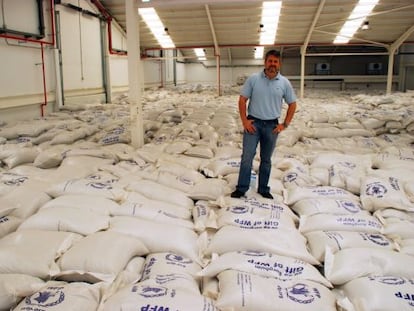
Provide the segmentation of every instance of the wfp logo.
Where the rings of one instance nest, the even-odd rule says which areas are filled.
[[[41,291],[31,296],[27,297],[26,296],[25,303],[28,305],[41,307],[45,308],[55,306],[63,302],[65,298],[65,295],[63,291],[62,292],[63,287],[48,287],[47,290]]]
[[[191,264],[193,261],[190,259],[184,258],[183,256],[176,254],[170,253],[166,255],[166,260],[172,262],[184,264]]]
[[[352,213],[356,213],[360,211],[360,209],[354,202],[350,201],[346,201],[338,200],[338,204],[344,209]]]
[[[302,283],[298,283],[289,288],[286,288],[287,296],[290,299],[295,302],[303,304],[307,304],[311,303],[315,300],[315,296],[320,298],[320,294],[318,290],[315,288],[311,288],[307,285]]]
[[[243,214],[248,212],[249,208],[245,206],[234,206],[230,208],[230,211],[235,214]]]
[[[294,172],[291,172],[287,174],[283,177],[283,182],[290,183],[291,183],[297,180],[298,176],[298,174]]]
[[[370,241],[378,245],[385,246],[389,245],[390,244],[389,240],[388,240],[383,236],[379,234],[366,234],[366,238]]]
[[[375,183],[368,184],[365,191],[367,195],[376,197],[377,198],[383,198],[387,192],[388,191],[386,187],[378,182],[373,182]]]
[[[167,294],[167,288],[159,286],[143,286],[141,289],[140,295],[147,298],[159,297],[166,296]]]

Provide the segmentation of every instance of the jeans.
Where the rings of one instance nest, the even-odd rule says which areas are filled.
[[[278,120],[261,120],[251,117],[247,117],[254,120],[253,124],[256,129],[255,133],[250,133],[244,130],[243,139],[243,148],[238,179],[238,183],[236,189],[244,193],[249,189],[251,174],[253,160],[255,156],[258,143],[260,143],[260,163],[258,175],[258,192],[263,193],[270,192],[270,188],[268,185],[271,169],[271,158],[275,147],[278,134],[273,132],[278,123]]]

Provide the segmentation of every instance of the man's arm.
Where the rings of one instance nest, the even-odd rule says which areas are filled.
[[[293,118],[296,108],[296,102],[294,102],[290,104],[289,103],[285,119],[283,123],[284,127],[286,128],[291,122]]]
[[[288,108],[286,114],[285,119],[283,123],[279,123],[273,131],[275,133],[279,133],[283,130],[286,129],[292,120],[296,109],[296,102],[292,102],[292,103],[288,105]]]
[[[253,124],[254,121],[252,120],[247,119],[247,104],[248,98],[241,95],[239,97],[238,107],[239,105],[239,113],[243,126],[243,127],[247,132],[252,133],[256,130]]]

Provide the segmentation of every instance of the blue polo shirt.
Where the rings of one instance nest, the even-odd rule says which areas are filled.
[[[289,80],[279,73],[278,73],[276,77],[272,79],[267,78],[263,70],[260,72],[252,75],[247,79],[242,88],[240,95],[250,99],[249,100],[247,114],[262,120],[272,120],[280,117],[282,108],[283,100],[288,104],[290,104],[296,101],[296,96]]]

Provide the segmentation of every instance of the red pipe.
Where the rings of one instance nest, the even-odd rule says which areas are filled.
[[[14,36],[15,35],[0,34],[0,38],[10,39],[34,43],[39,43],[41,47],[42,67],[43,90],[44,94],[44,103],[42,103],[40,107],[41,111],[41,116],[44,117],[44,107],[47,106],[47,98],[46,81],[46,77],[44,61],[44,47],[43,47],[46,43],[46,45],[55,46],[55,31],[54,8],[54,0],[50,0],[50,12],[52,36],[52,40],[50,41],[45,41],[36,39],[32,39],[24,37]]]
[[[41,47],[42,65],[43,85],[44,93],[44,102],[45,103],[41,104],[41,117],[44,117],[44,111],[45,107],[47,104],[47,97],[46,82],[45,75],[46,77],[45,71],[45,67],[44,62],[45,64],[44,57],[44,52],[43,43],[40,43]]]
[[[98,9],[105,18],[107,22],[108,43],[108,49],[110,54],[113,55],[127,55],[127,51],[115,51],[112,46],[112,31],[111,27],[112,23],[112,17],[108,12],[106,9],[99,0],[91,0],[91,1]]]

